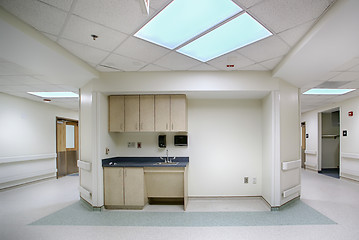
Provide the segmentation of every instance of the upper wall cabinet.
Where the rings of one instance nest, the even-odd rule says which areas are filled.
[[[131,95],[127,96],[109,96],[109,132],[166,132],[170,131],[175,132],[187,132],[187,103],[185,95],[136,95],[134,96]]]
[[[154,132],[154,120],[154,114],[155,110],[154,105],[154,95],[140,95],[139,97],[140,103],[140,107],[139,111],[140,115],[140,131],[145,132],[143,131],[150,132]]]
[[[155,95],[155,128],[156,132],[163,132],[167,131],[180,132],[187,132],[187,103],[185,95]]]
[[[125,120],[124,115],[125,117],[125,105],[124,96],[110,96],[109,99],[109,113],[110,111],[109,118],[109,131],[112,132],[123,132],[125,131],[124,126]]]
[[[136,96],[125,96],[125,132],[137,132],[139,131],[140,111],[140,99],[138,95],[134,95]]]

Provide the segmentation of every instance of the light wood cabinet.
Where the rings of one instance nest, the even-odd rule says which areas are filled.
[[[112,132],[188,132],[187,121],[187,104],[186,95],[138,95],[134,96],[109,96],[109,131]]]
[[[155,112],[154,105],[154,95],[140,95],[140,110],[139,114],[140,118],[140,131],[145,132],[154,132],[154,110]]]
[[[187,105],[186,96],[184,95],[171,95],[171,131],[182,132],[187,132],[187,121],[188,123],[187,116]]]
[[[112,132],[123,132],[125,131],[124,126],[125,120],[124,115],[125,117],[125,105],[124,96],[110,96],[109,99],[109,131]]]
[[[138,132],[139,130],[139,117],[140,115],[139,111],[140,107],[139,102],[139,96],[137,95],[135,96],[125,96],[125,132]]]
[[[156,95],[155,98],[155,131],[158,132],[162,132],[169,131],[170,129],[170,95]]]
[[[110,167],[104,167],[104,200],[106,208],[143,208],[146,203],[145,199],[147,199],[145,195],[144,173],[143,168],[132,168]]]

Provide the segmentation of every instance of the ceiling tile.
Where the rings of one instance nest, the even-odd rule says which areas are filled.
[[[266,61],[261,62],[260,64],[270,70],[273,70],[280,62],[283,58],[284,57],[276,57],[278,58],[274,58]]]
[[[350,82],[346,81],[327,81],[325,82],[320,84],[315,87],[318,88],[330,88],[328,89],[338,88]]]
[[[100,49],[108,51],[112,51],[122,42],[129,36],[122,33],[105,27],[101,25],[94,23],[84,19],[77,16],[72,15],[70,19],[63,32],[62,37],[82,44],[94,47]],[[99,37],[95,40],[90,36],[94,34]]]
[[[155,10],[159,10],[163,8],[170,2],[172,1],[170,0],[150,0],[150,8]]]
[[[355,66],[349,69],[348,71],[359,72],[359,65]]]
[[[359,58],[355,58],[353,59],[352,59],[344,64],[335,69],[334,71],[341,72],[346,71],[353,68],[357,67],[359,64]]]
[[[243,7],[249,8],[263,1],[264,0],[234,0],[234,2],[236,2],[241,6],[245,6]]]
[[[55,35],[44,32],[41,32],[41,33],[51,40],[56,42],[58,37]]]
[[[340,74],[340,72],[329,72],[319,78],[321,80],[322,80],[326,81],[331,79]]]
[[[135,37],[130,37],[124,42],[123,42],[115,52],[121,55],[134,58],[143,61],[150,63],[157,60],[161,57],[170,52],[170,50],[164,48],[148,42],[137,38]]]
[[[149,64],[147,65],[139,71],[170,71],[169,69],[165,68],[152,64]]]
[[[189,69],[189,70],[194,71],[214,71],[218,70],[218,69],[212,66],[207,63],[203,63],[201,64]]]
[[[236,52],[232,52],[230,53],[214,59],[208,62],[208,64],[218,69],[223,70],[237,70],[237,69],[251,65],[253,65],[255,62],[247,58]],[[234,65],[234,67],[232,68],[227,68],[227,65]]]
[[[267,38],[247,46],[236,51],[239,53],[250,59],[255,61],[256,62],[261,62],[282,56],[288,53],[289,49],[288,45],[276,36],[272,36],[272,37]]]
[[[74,0],[60,0],[62,1],[56,0],[40,0],[40,1],[48,4],[61,9],[65,11],[69,11],[71,7],[71,5],[73,1]]]
[[[117,68],[118,67],[103,65],[98,65],[96,66],[96,70],[97,70],[101,72],[114,72],[123,71]]]
[[[198,61],[191,58],[175,52],[171,52],[170,54],[166,55],[160,59],[155,62],[155,64],[172,70],[187,70],[195,66],[200,64],[201,62]]]
[[[4,7],[5,9],[25,22],[29,24],[38,30],[41,31],[57,35],[60,31],[62,26],[65,22],[66,17],[67,13],[63,11],[44,3],[38,1],[32,0],[25,0],[27,1],[19,0],[0,0],[0,5]]]
[[[118,30],[124,33],[130,34],[134,34],[138,30],[139,26],[143,25],[151,16],[143,13],[139,1],[129,0],[120,0],[122,1],[114,0],[78,0],[74,10],[74,14],[111,28]]]
[[[247,66],[239,69],[239,70],[252,71],[267,71],[268,69],[263,66],[259,64],[252,64],[254,65]]]
[[[88,46],[64,39],[60,39],[62,40],[59,40],[59,44],[72,53],[77,56],[81,59],[87,62],[97,63],[97,64],[103,60],[107,55],[108,57],[109,52],[108,52]]]
[[[123,71],[137,71],[142,68],[146,65],[146,63],[141,61],[126,57],[115,54],[111,54],[110,56],[105,59],[101,65],[104,65],[112,67],[119,69]]]
[[[296,27],[289,29],[278,34],[289,46],[293,47],[309,30],[314,24],[316,22],[313,20],[308,22],[307,22]]]
[[[0,60],[0,76],[3,75],[24,75],[31,74],[35,73],[33,71],[23,67],[19,65],[3,59],[1,57]]]
[[[340,88],[347,89],[359,89],[359,81],[353,81],[351,82],[346,84],[340,87]]]
[[[331,1],[325,0],[290,0],[286,1],[280,0],[268,0],[260,3],[251,8],[249,11],[266,26],[278,33],[294,27],[312,20],[319,17],[326,9],[330,4]]]
[[[339,74],[329,80],[330,81],[350,81],[359,80],[359,72],[343,72]]]

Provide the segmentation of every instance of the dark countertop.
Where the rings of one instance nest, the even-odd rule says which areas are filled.
[[[175,157],[177,158],[171,161],[174,162],[178,162],[178,164],[174,165],[168,164],[164,164],[160,165],[155,163],[161,162],[165,162],[158,157],[114,157],[112,158],[102,159],[102,167],[186,167],[189,162],[189,157]],[[170,158],[173,159],[173,157]]]

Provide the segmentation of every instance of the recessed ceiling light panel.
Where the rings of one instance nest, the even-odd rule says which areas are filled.
[[[330,89],[318,88],[314,88],[302,93],[308,95],[310,94],[315,95],[340,95],[345,94],[349,92],[356,90],[354,89]]]
[[[78,94],[71,92],[28,92],[28,93],[39,97],[46,98],[78,98]]]
[[[272,35],[273,34],[269,31],[247,13],[245,13],[226,23],[179,49],[177,51],[183,54],[204,62],[206,62],[217,57],[255,42]]]
[[[198,35],[241,12],[241,8],[230,0],[174,0],[165,8],[138,31],[134,36],[170,49],[174,49]]]

